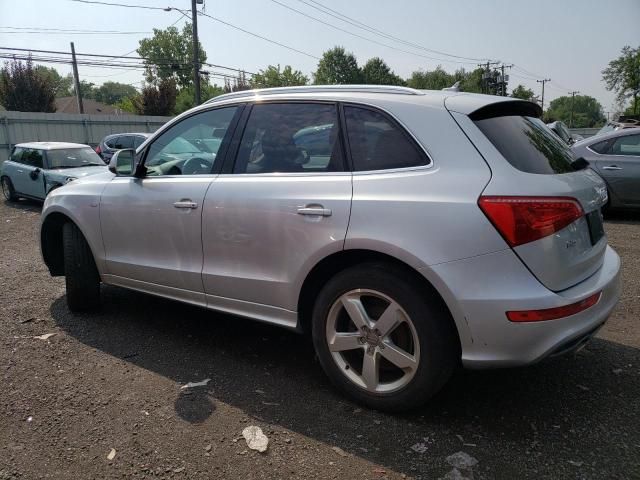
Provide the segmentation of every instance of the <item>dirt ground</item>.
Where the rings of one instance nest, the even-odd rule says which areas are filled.
[[[609,239],[623,259],[623,293],[619,305],[599,336],[577,355],[550,360],[528,368],[493,371],[458,371],[442,393],[417,413],[392,416],[361,408],[337,394],[324,376],[307,340],[287,331],[116,288],[103,287],[104,307],[100,313],[75,316],[66,309],[64,279],[50,277],[41,259],[38,242],[39,204],[21,201],[17,204],[0,203],[0,480],[43,478],[68,479],[118,478],[241,479],[310,478],[373,479],[379,478],[574,479],[617,479],[640,478],[640,217],[615,217],[605,223]],[[250,425],[260,426],[269,438],[269,450],[263,454],[248,449],[241,430]],[[478,461],[472,468],[453,473],[451,455],[462,451]],[[182,384],[210,379],[205,386],[181,389]]]

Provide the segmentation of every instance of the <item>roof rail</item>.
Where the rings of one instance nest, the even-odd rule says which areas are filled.
[[[335,92],[353,92],[376,93],[398,94],[405,95],[424,95],[424,93],[412,88],[399,86],[383,85],[319,85],[317,86],[300,86],[269,88],[240,91],[221,95],[208,100],[203,104],[208,104],[223,100],[238,98],[263,96],[279,94],[298,93],[312,92],[316,93]]]

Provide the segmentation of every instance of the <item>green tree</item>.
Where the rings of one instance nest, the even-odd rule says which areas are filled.
[[[55,68],[38,65],[34,68],[38,74],[49,79],[54,84],[56,97],[64,97],[73,95],[73,77],[69,74],[65,76],[61,76]]]
[[[264,70],[260,70],[260,73],[254,75],[249,82],[252,88],[263,88],[280,87],[306,85],[309,80],[301,71],[292,69],[291,65],[286,65],[282,71],[280,65],[276,66],[270,65]]]
[[[84,80],[80,80],[80,90],[82,98],[96,100],[96,88],[94,83]],[[76,89],[72,90],[72,95],[75,95],[75,90]]]
[[[533,90],[527,88],[520,84],[514,88],[511,93],[510,97],[526,100],[530,100],[533,98],[534,94]]]
[[[6,63],[0,71],[0,102],[7,110],[29,112],[55,112],[55,105],[56,85],[51,76],[37,71],[30,58],[25,62],[14,60]]]
[[[336,47],[323,53],[323,55],[318,64],[317,70],[314,74],[314,82],[316,85],[347,84],[358,84],[362,82],[362,75],[356,59],[352,53],[348,52],[342,47]]]
[[[362,80],[365,84],[384,85],[403,85],[405,84],[404,80],[394,73],[386,63],[380,57],[376,57],[369,59],[362,69]]]
[[[429,71],[420,70],[418,71],[414,71],[407,82],[410,87],[418,89],[436,90],[440,90],[444,88],[451,87],[457,80],[454,75],[447,73],[441,66],[437,66],[435,70]]]
[[[562,96],[551,101],[545,115],[548,120],[554,119],[562,121],[568,125],[571,124],[571,109],[573,100],[573,119],[572,126],[576,128],[588,128],[595,127],[604,120],[601,104],[595,98],[584,95],[576,95],[572,100],[572,96]]]
[[[232,81],[225,77],[224,93],[228,93],[233,92],[247,90],[251,89],[251,86],[244,72],[240,72]]]
[[[165,30],[159,29],[153,29],[153,37],[140,40],[137,52],[144,59],[146,82],[155,83],[159,80],[175,79],[178,86],[182,88],[190,86],[193,82],[193,70],[192,57],[193,53],[192,30],[191,23],[186,23],[181,32],[175,27],[169,27]],[[199,42],[199,63],[206,62],[207,55]]]
[[[179,91],[176,98],[176,103],[174,111],[175,114],[179,114],[192,108],[195,106],[194,93],[194,86],[189,86],[191,87],[184,88]],[[217,85],[210,85],[205,83],[201,85],[201,101],[204,102],[212,98],[225,93],[224,88]]]
[[[157,85],[151,84],[144,87],[141,94],[132,100],[136,113],[143,115],[152,115],[167,116],[173,113],[176,103],[177,92],[176,81],[171,78],[158,80]]]
[[[111,105],[115,105],[123,99],[128,97],[130,98],[136,96],[138,92],[133,86],[117,82],[106,82],[95,89],[94,97],[96,101]]]
[[[616,92],[618,101],[622,103],[630,99],[632,100],[631,105],[633,114],[640,114],[640,47],[634,49],[629,46],[624,46],[619,57],[609,63],[607,68],[602,71],[604,81],[608,90]]]

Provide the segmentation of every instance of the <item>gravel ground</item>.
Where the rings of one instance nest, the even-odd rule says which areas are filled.
[[[0,341],[0,480],[19,478],[247,478],[338,478],[361,479],[392,478],[559,479],[640,478],[640,287],[640,218],[613,217],[605,224],[611,243],[623,258],[623,296],[611,319],[596,339],[577,355],[550,360],[529,368],[492,371],[458,371],[442,393],[419,412],[394,416],[359,408],[336,393],[327,382],[306,339],[283,330],[120,289],[103,287],[104,307],[98,314],[73,316],[67,311],[63,278],[50,278],[40,257],[37,235],[40,206],[34,203],[0,204],[0,326],[3,332]],[[264,455],[248,449],[241,430],[250,425],[260,426],[269,438],[269,450]],[[453,475],[450,455],[462,451],[479,461],[472,469]],[[182,384],[208,379],[206,386],[181,389]],[[53,333],[47,340],[35,337]]]

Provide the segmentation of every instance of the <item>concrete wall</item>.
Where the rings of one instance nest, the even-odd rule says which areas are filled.
[[[601,128],[571,128],[570,131],[572,134],[576,134],[580,135],[585,138],[591,137],[592,136],[596,134],[600,129]]]
[[[0,163],[7,159],[14,144],[35,141],[59,141],[81,143],[95,146],[107,135],[113,133],[142,132],[153,132],[172,117],[123,115],[90,115],[51,113],[41,113],[0,111]]]

